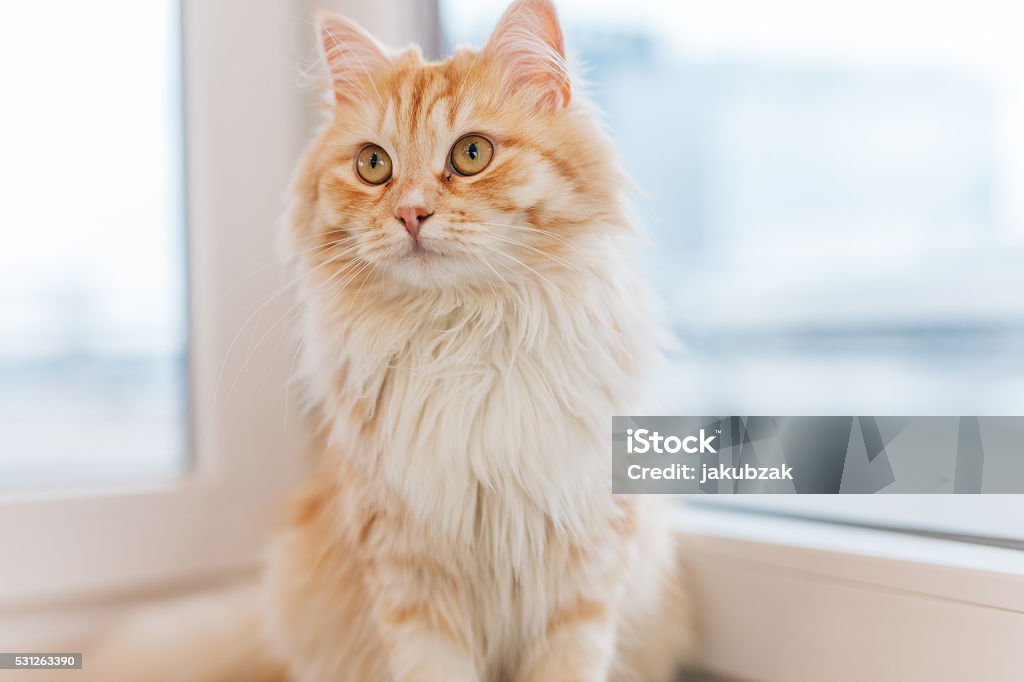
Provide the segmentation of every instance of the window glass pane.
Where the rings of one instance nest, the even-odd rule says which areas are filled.
[[[0,489],[33,489],[174,475],[182,469],[187,450],[186,315],[185,243],[182,162],[180,19],[177,1],[96,0],[91,2],[59,1],[7,3],[0,7],[0,75],[5,95],[0,132],[0,182],[6,190],[0,203]]]
[[[558,1],[569,47],[581,55],[594,98],[604,111],[623,163],[642,191],[634,203],[656,244],[645,260],[688,351],[676,357],[676,372],[666,377],[673,410],[687,414],[769,415],[774,414],[1024,414],[1024,134],[1024,46],[1015,30],[1024,16],[1015,5],[996,1],[938,6],[915,0],[878,0],[821,3],[810,0],[695,2]],[[442,14],[449,43],[482,42],[505,0],[444,0]]]
[[[688,352],[676,354],[672,372],[664,373],[667,412],[695,415],[1024,415],[1024,75],[1024,43],[1018,37],[1024,9],[998,0],[938,5],[920,0],[864,0],[822,3],[810,0],[692,2],[688,1],[558,0],[568,47],[580,55],[593,97],[604,112],[623,164],[642,191],[633,201],[655,244],[643,261]],[[872,523],[1022,539],[1019,496],[920,496],[728,498],[725,503]],[[443,29],[450,45],[482,42],[505,6],[504,0],[442,0]]]

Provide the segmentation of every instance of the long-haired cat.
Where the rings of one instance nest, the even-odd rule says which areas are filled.
[[[257,646],[231,642],[232,654],[210,655],[219,667],[206,678],[199,671],[173,679],[288,679],[297,682],[531,682],[668,681],[692,643],[692,627],[670,515],[655,496],[616,496],[611,493],[610,416],[628,412],[658,351],[658,330],[649,311],[649,297],[628,264],[628,242],[636,238],[621,201],[627,183],[588,105],[569,76],[557,14],[548,0],[519,0],[507,10],[482,51],[462,49],[445,62],[427,63],[415,48],[391,55],[351,21],[328,14],[319,16],[319,33],[332,86],[330,119],[307,150],[295,179],[289,231],[295,265],[303,273],[300,377],[319,436],[320,466],[272,554],[262,592],[261,616],[247,596],[234,599],[249,610],[248,629],[259,618],[276,663],[266,668]],[[223,628],[207,642],[230,642],[232,629]]]

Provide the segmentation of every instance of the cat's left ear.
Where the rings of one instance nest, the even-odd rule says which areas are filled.
[[[553,109],[566,106],[570,99],[570,80],[565,57],[563,37],[555,9],[550,0],[516,0],[505,12],[484,49],[484,54],[504,69],[506,76],[505,86],[513,93],[525,88],[532,89],[537,95],[537,105],[542,108]]]

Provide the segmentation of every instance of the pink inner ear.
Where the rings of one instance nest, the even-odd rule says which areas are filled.
[[[566,106],[570,99],[570,82],[564,52],[563,36],[555,9],[550,0],[517,0],[505,13],[499,22],[484,51],[507,68],[511,88],[527,86],[538,90],[541,95],[539,104],[550,106]]]
[[[390,64],[390,60],[380,45],[363,29],[357,24],[348,19],[332,13],[322,12],[317,15],[317,25],[324,58],[332,79],[336,95],[339,100],[354,99],[356,91],[366,78],[372,78],[373,73],[386,69]]]

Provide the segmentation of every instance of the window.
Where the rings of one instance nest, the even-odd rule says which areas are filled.
[[[88,3],[16,3],[0,9],[6,100],[0,170],[9,192],[2,203],[0,278],[0,545],[8,548],[0,565],[0,613],[34,606],[206,581],[257,565],[282,492],[302,473],[303,430],[286,402],[286,379],[293,349],[286,331],[292,291],[276,250],[284,188],[312,121],[297,83],[305,38],[312,49],[310,26],[276,4],[101,0]]]
[[[685,414],[1024,414],[1024,376],[1021,372],[1024,327],[1024,122],[1024,78],[1015,67],[1024,55],[1014,31],[1020,10],[998,1],[926,7],[915,0],[827,3],[791,0],[780,3],[592,2],[565,0],[558,3],[570,50],[582,55],[585,76],[617,142],[623,163],[643,192],[633,200],[656,245],[646,260],[688,353],[679,353],[669,392],[673,411]],[[449,43],[481,41],[506,3],[445,0],[442,14]]]
[[[1024,48],[1013,30],[1021,21],[1021,9],[998,1],[924,5],[916,0],[853,2],[602,2],[558,1],[568,48],[580,54],[593,97],[604,112],[623,164],[643,192],[633,199],[655,245],[644,258],[684,347],[662,378],[665,413],[739,415],[1024,415],[1024,151]],[[850,522],[1023,541],[1019,497],[921,496],[727,498],[719,504]],[[443,0],[442,19],[448,43],[480,42],[504,7],[504,0]]]
[[[186,360],[185,251],[180,31],[177,3],[104,0],[97,2],[19,3],[0,8],[0,71],[8,100],[0,133],[0,178],[7,189],[0,224],[0,474],[0,489],[50,489],[76,484],[170,477],[183,471],[188,452]]]

